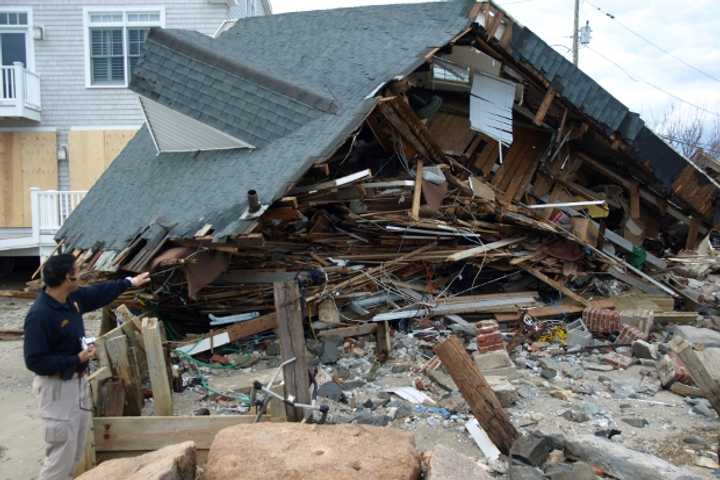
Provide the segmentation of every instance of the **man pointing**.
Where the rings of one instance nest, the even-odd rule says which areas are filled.
[[[92,407],[89,399],[87,383],[84,377],[89,360],[95,357],[95,345],[82,345],[85,332],[82,314],[104,307],[131,286],[139,287],[149,282],[149,273],[83,288],[79,288],[74,255],[64,254],[50,257],[44,265],[42,271],[45,288],[30,308],[25,320],[24,333],[24,355],[27,368],[35,373],[33,392],[38,397],[41,416],[44,422],[45,460],[38,480],[65,480],[70,479],[75,466],[83,455],[85,437]]]

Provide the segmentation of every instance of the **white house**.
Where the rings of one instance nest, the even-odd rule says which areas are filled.
[[[145,37],[151,27],[189,29],[213,36],[227,28],[228,22],[238,18],[272,14],[269,0],[11,0],[0,5],[0,257],[47,255],[53,246],[52,235],[116,155],[143,124],[143,114],[136,95],[127,89],[134,68],[142,54]]]

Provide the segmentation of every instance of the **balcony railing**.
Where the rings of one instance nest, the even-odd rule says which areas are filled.
[[[40,121],[41,101],[40,79],[37,74],[29,70],[20,61],[11,66],[0,66],[0,117],[22,117]]]
[[[39,240],[41,236],[53,236],[60,228],[87,193],[86,191],[69,191],[41,190],[34,187],[31,192],[32,228],[34,237]]]

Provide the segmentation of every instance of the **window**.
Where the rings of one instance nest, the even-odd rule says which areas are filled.
[[[9,12],[0,12],[0,26],[28,26],[28,12],[15,12],[11,11]]]
[[[143,46],[151,26],[164,26],[164,10],[161,6],[157,8],[135,9],[129,11],[119,10],[86,10],[86,32],[88,59],[87,64],[87,87],[126,87],[130,81],[143,52]]]

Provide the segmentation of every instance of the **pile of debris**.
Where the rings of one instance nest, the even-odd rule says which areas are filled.
[[[717,327],[715,315],[720,304],[715,218],[718,184],[661,141],[632,112],[493,3],[446,2],[437,4],[373,7],[277,17],[313,32],[285,42],[280,34],[293,28],[265,28],[276,16],[245,23],[212,40],[180,32],[152,31],[131,86],[148,111],[148,125],[127,147],[57,235],[63,249],[75,252],[86,281],[97,281],[124,271],[153,271],[151,288],[127,291],[117,302],[162,320],[175,353],[178,390],[190,386],[263,415],[273,398],[286,404],[289,418],[387,425],[411,405],[410,419],[417,413],[467,430],[500,472],[500,452],[511,455],[520,436],[506,410],[519,396],[509,378],[520,366],[547,382],[580,375],[571,365],[560,366],[552,357],[572,358],[576,367],[596,371],[625,369],[638,362],[657,368],[658,384],[682,395],[706,396],[716,410],[719,390],[708,349],[698,350],[702,338],[688,338],[697,326]],[[313,52],[317,33],[337,36],[338,46],[349,42],[345,22],[363,26],[354,57],[337,54],[332,72],[319,63],[322,83],[301,74],[296,85],[281,76],[295,72],[264,62],[275,45],[280,60],[290,44]],[[183,115],[234,139],[234,146],[189,153],[176,151],[158,113]],[[212,365],[247,367],[265,360],[283,372],[285,395],[273,380],[227,396],[212,388],[205,375]],[[634,477],[574,448],[553,443],[555,461],[532,460],[527,468],[563,463],[562,454],[585,461],[620,479]],[[413,385],[387,385],[352,394],[353,370],[361,371],[368,384],[391,369],[415,374]],[[213,107],[213,94],[235,109],[256,111],[251,120],[234,122]],[[186,99],[197,81],[192,75],[204,76],[202,109]],[[562,417],[581,423],[602,415],[572,407]],[[566,401],[573,395],[595,394],[580,382],[572,393],[557,387],[551,396]],[[575,464],[556,478],[579,478],[600,473]],[[250,47],[241,60],[231,52],[259,41],[268,43],[261,60]],[[330,404],[329,411],[309,404],[311,383]],[[271,118],[288,120],[285,130],[273,133]],[[196,178],[210,179],[207,188],[189,187]],[[242,96],[222,82],[243,84]],[[601,429],[610,437],[615,426],[607,420]],[[126,202],[115,206],[111,200],[121,191]],[[670,325],[680,325],[670,345]],[[161,177],[164,188],[146,188]],[[316,94],[307,83],[335,99]],[[311,382],[306,371],[318,366]],[[654,468],[676,471],[665,463]]]

